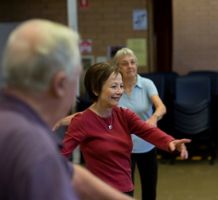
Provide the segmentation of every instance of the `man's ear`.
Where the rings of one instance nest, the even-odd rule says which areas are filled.
[[[56,73],[53,78],[51,82],[51,93],[55,96],[59,98],[59,97],[63,97],[64,96],[66,92],[67,82],[67,76],[65,72],[64,71],[60,71]]]

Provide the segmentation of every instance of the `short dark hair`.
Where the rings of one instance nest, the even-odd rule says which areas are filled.
[[[102,90],[102,88],[107,79],[109,78],[112,73],[118,74],[119,72],[118,68],[113,65],[109,63],[97,63],[89,67],[85,75],[84,80],[84,84],[87,92],[90,97],[93,101],[97,101],[98,97]]]

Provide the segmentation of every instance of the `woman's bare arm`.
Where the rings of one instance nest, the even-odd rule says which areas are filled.
[[[61,119],[56,123],[55,124],[52,129],[54,131],[58,129],[59,127],[64,126],[68,126],[70,123],[73,117],[74,117],[78,114],[81,114],[83,112],[77,112],[73,114],[68,116]]]

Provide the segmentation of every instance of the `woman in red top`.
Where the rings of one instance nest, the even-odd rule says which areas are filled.
[[[171,151],[178,150],[182,159],[186,159],[188,157],[188,153],[184,144],[191,141],[188,139],[184,139],[176,140],[159,129],[155,127],[152,127],[142,120],[133,112],[127,109],[124,109],[117,106],[120,98],[123,92],[123,84],[122,77],[117,68],[114,67],[106,63],[99,63],[90,67],[86,73],[84,81],[86,89],[93,102],[91,106],[83,112],[73,117],[64,138],[64,146],[62,152],[65,156],[69,157],[74,149],[79,145],[83,154],[87,168],[94,174],[110,185],[127,194],[132,195],[133,187],[131,176],[131,172],[130,157],[132,149],[132,142],[130,133],[135,133],[140,137],[152,143],[158,147],[166,151]]]

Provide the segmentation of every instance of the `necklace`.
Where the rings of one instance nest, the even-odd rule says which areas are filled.
[[[96,115],[97,118],[100,124],[108,131],[109,130],[110,132],[113,128],[113,124],[112,123],[113,119],[113,115],[110,115],[112,116],[105,118],[106,117],[102,117],[98,115]]]
[[[112,125],[113,117],[113,111],[109,117],[104,117],[101,115],[99,113],[95,107],[93,107],[97,105],[95,104],[93,104],[91,108],[91,110],[95,113],[98,120],[106,129],[107,130],[112,130],[113,128],[113,123]]]
[[[108,125],[109,130],[111,130],[113,127],[111,123],[110,125]]]
[[[112,121],[113,117],[112,119],[112,115],[108,118],[101,118],[104,122],[105,123],[107,128],[110,130],[114,129],[113,128]]]

